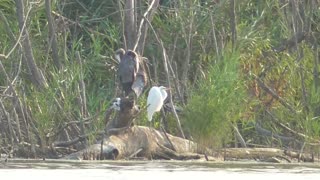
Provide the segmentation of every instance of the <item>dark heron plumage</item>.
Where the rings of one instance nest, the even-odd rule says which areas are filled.
[[[136,76],[139,69],[139,58],[137,54],[133,51],[129,50],[126,52],[122,49],[120,49],[116,51],[116,58],[118,59],[119,63],[119,67],[118,71],[120,79],[120,82],[122,86],[123,91],[125,92],[125,96],[128,96],[132,90],[132,86],[136,79]]]

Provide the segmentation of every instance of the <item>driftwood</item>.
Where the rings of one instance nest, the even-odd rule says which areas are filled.
[[[225,159],[266,159],[274,157],[281,157],[285,156],[284,151],[284,150],[273,148],[227,148],[229,149],[225,149]]]
[[[163,131],[161,132],[152,128],[141,126],[134,126],[133,121],[139,114],[140,111],[135,104],[135,99],[128,97],[122,97],[120,103],[120,111],[116,111],[114,118],[111,118],[112,113],[112,109],[109,108],[106,112],[106,124],[104,136],[101,142],[90,146],[82,150],[64,157],[64,159],[82,159],[87,160],[110,159],[130,159],[135,158],[158,159],[173,159],[180,160],[205,158],[203,154],[210,152],[203,152],[198,150],[197,144],[189,140],[167,134]]]
[[[224,149],[224,159],[227,160],[231,160],[250,159],[254,159],[259,161],[270,162],[280,163],[284,161],[285,162],[291,162],[295,161],[295,162],[299,161],[308,162],[312,162],[319,161],[319,159],[316,159],[313,154],[304,153],[300,153],[288,150],[284,150],[275,148],[227,148],[229,149]]]
[[[109,159],[126,159],[134,156],[150,159],[173,159],[180,160],[193,159],[197,159],[204,158],[204,153],[198,152],[197,144],[191,141],[178,137],[167,134],[168,138],[166,138],[164,133],[159,131],[152,128],[141,126],[133,126],[122,131],[117,134],[108,136],[104,140],[101,148],[100,144],[95,144],[83,150],[64,157],[64,159],[82,159],[86,160]],[[169,139],[174,146],[174,151],[171,144],[171,143],[167,140]]]
[[[298,159],[300,162],[300,160],[304,162],[315,162],[315,158],[313,154],[302,153],[298,153],[293,151],[285,150],[284,152],[288,157]],[[316,160],[319,161],[319,160],[320,159]]]
[[[108,159],[112,160],[131,159],[144,159],[187,160],[209,160],[213,161],[232,160],[256,160],[262,162],[274,162],[278,163],[285,162],[295,162],[299,161],[308,162],[313,162],[318,161],[312,154],[304,153],[300,153],[292,151],[274,148],[226,148],[219,152],[216,152],[206,148],[199,148],[198,144],[189,140],[167,134],[167,139],[164,133],[149,127],[139,126],[133,126],[131,127],[105,138],[101,149],[101,144],[94,144],[85,149],[63,157],[63,159],[94,160],[101,160]]]

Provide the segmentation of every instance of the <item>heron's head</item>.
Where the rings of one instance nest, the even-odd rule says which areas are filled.
[[[126,54],[128,56],[129,56],[134,63],[135,72],[137,72],[139,68],[139,58],[137,54],[135,54],[137,53],[131,50],[128,50]]]
[[[121,48],[119,49],[115,52],[115,56],[116,60],[120,63],[121,60],[123,55],[125,54],[125,50]]]

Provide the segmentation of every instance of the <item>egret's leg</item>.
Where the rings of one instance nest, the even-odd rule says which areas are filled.
[[[148,121],[148,125],[150,131],[151,129],[151,121]]]

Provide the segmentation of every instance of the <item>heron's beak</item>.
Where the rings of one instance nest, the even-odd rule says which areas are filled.
[[[165,90],[171,90],[173,88],[167,87],[166,86]]]

